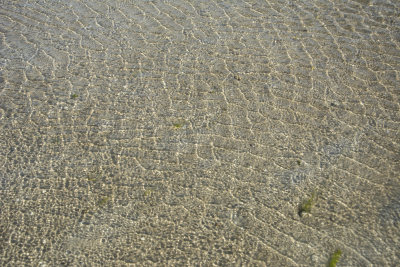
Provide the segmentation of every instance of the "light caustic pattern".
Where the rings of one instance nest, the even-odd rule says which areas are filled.
[[[78,1],[2,0],[0,10],[0,83],[1,265],[66,266],[83,265],[215,265],[322,266],[338,248],[342,253],[339,263],[348,266],[388,266],[399,262],[400,237],[399,128],[400,5],[397,0],[340,0],[160,1],[85,0]],[[299,213],[299,204],[312,196],[312,210]]]

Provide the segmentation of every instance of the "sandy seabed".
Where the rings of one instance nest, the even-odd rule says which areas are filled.
[[[23,0],[2,0],[0,11],[0,266],[325,266],[335,251],[342,251],[338,266],[396,266],[400,261],[400,90],[400,3],[396,0],[282,0],[218,1],[177,0],[171,1],[73,0],[69,1]]]

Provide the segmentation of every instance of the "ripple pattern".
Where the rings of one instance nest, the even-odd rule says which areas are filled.
[[[327,263],[331,254],[339,247],[343,253],[340,262],[343,266],[393,266],[399,261],[400,241],[400,106],[400,3],[395,0],[257,0],[235,1],[203,0],[148,1],[114,0],[17,0],[0,2],[0,215],[0,262],[2,266],[79,266],[83,265],[126,266],[320,266]],[[298,215],[298,206],[316,191],[318,198],[310,214]]]

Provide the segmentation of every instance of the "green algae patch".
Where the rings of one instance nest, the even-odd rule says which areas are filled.
[[[181,128],[183,125],[183,123],[175,123],[173,124],[174,128]]]
[[[302,213],[311,213],[312,207],[314,206],[317,199],[317,193],[314,191],[311,196],[311,197],[303,201],[299,206],[298,213],[300,217],[304,214]]]
[[[328,265],[330,267],[336,267],[336,266],[340,259],[342,252],[340,249],[338,249],[331,255]]]
[[[183,127],[186,123],[186,121],[184,120],[180,120],[179,122],[179,120],[175,122],[171,125],[175,128],[173,129],[179,129]]]

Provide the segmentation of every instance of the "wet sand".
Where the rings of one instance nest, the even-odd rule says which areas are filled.
[[[89,0],[73,1],[18,0],[0,2],[0,266],[324,266],[338,248],[342,253],[338,266],[394,266],[400,262],[400,137],[400,90],[400,5],[398,1],[339,0],[265,1],[167,1]]]

